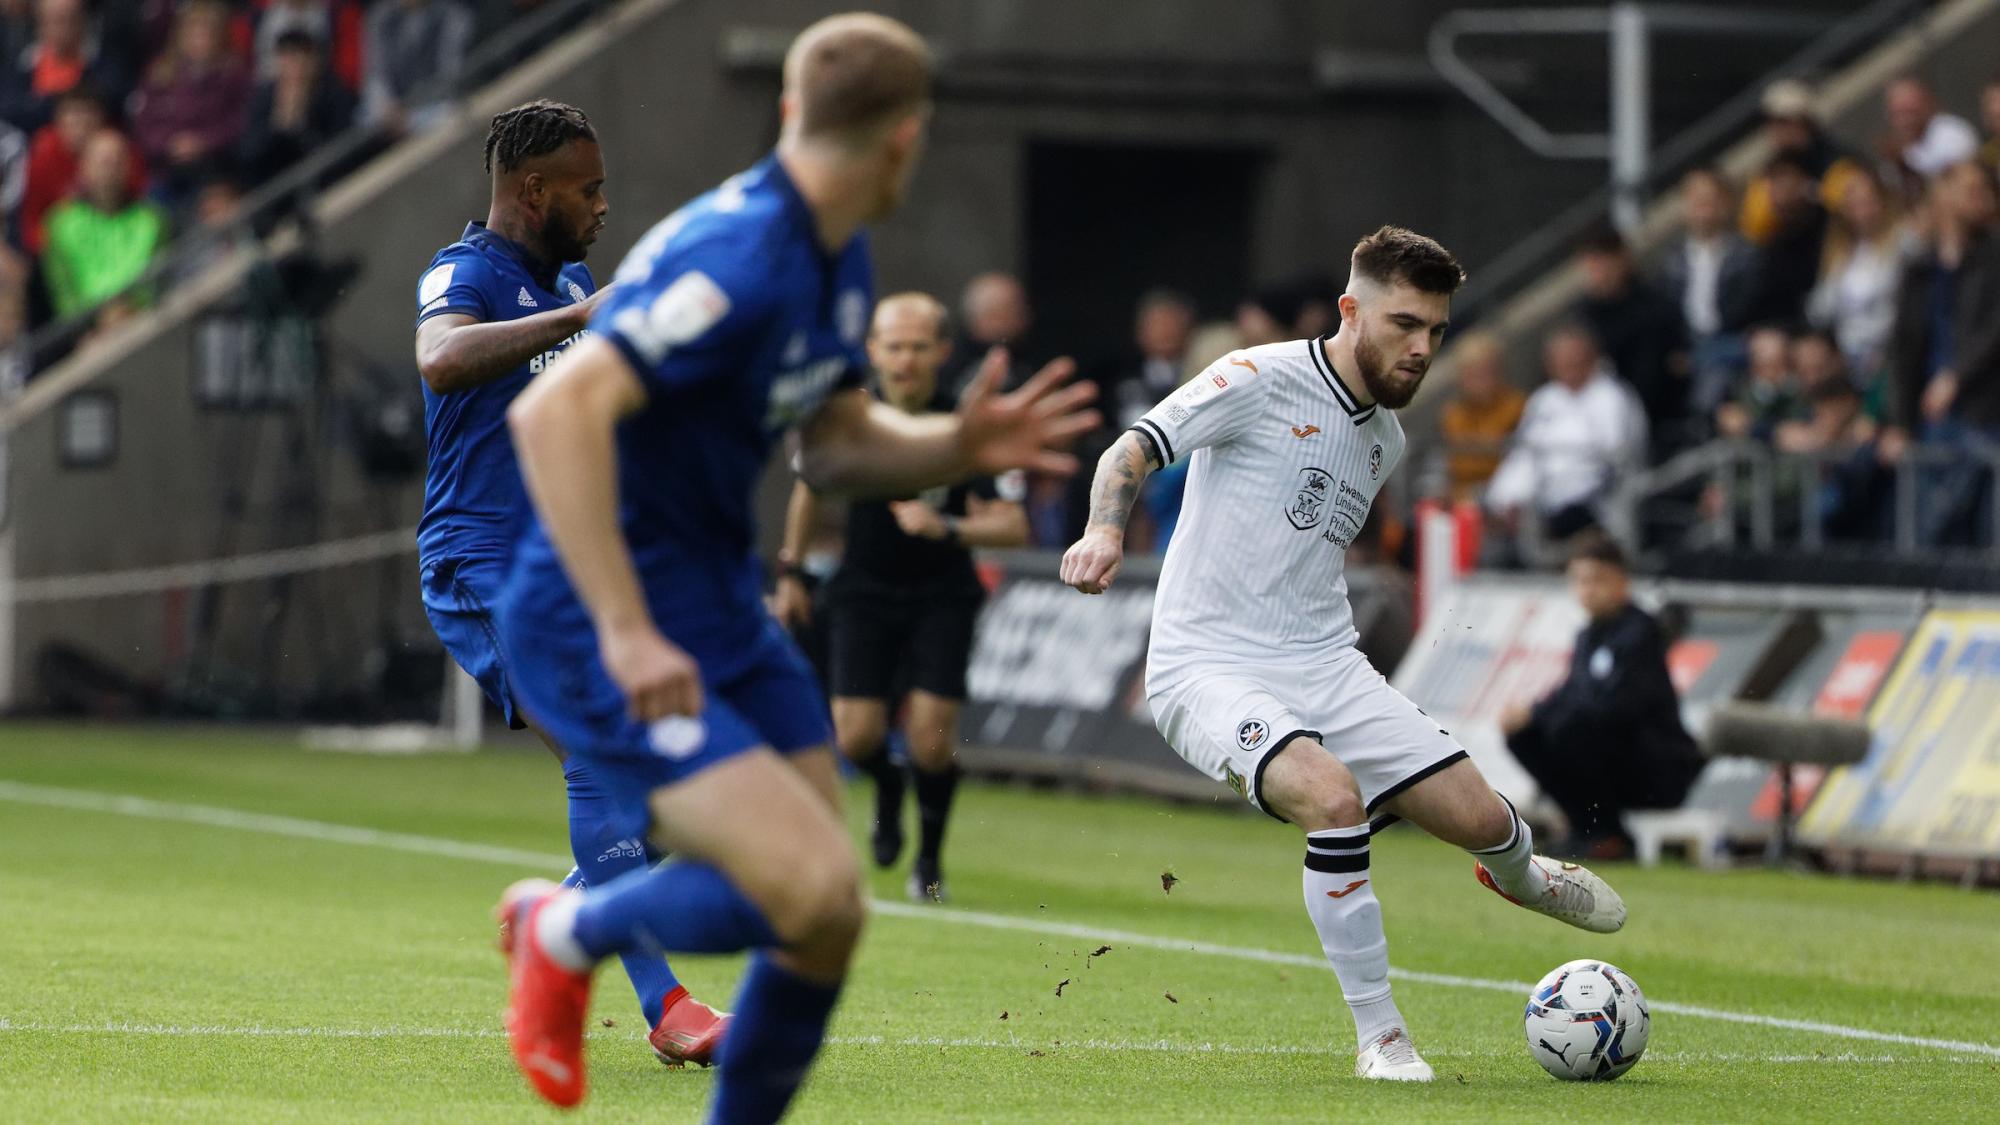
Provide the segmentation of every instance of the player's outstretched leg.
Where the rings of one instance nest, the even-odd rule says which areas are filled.
[[[908,703],[908,750],[919,824],[918,846],[909,881],[909,898],[921,902],[944,902],[946,897],[941,852],[960,773],[954,757],[959,703],[924,691],[912,691]]]
[[[864,917],[857,863],[831,806],[796,770],[768,750],[753,750],[719,763],[652,795],[653,821],[663,844],[685,858],[584,893],[517,885],[503,902],[521,932],[512,961],[513,992],[508,1021],[517,1063],[533,1085],[555,1104],[574,1105],[583,1094],[582,1040],[591,966],[614,953],[759,951],[739,993],[734,1020],[719,1056],[721,1070],[710,1114],[717,1121],[776,1121],[803,1080],[824,1034]]]
[[[872,858],[878,867],[891,867],[900,856],[905,841],[902,819],[905,779],[902,766],[890,754],[887,703],[880,699],[836,696],[831,703],[837,741],[844,757],[874,783],[876,812],[871,837]]]
[[[1264,806],[1307,832],[1303,879],[1306,908],[1352,1013],[1357,1033],[1356,1075],[1365,1079],[1430,1082],[1433,1070],[1417,1053],[1389,986],[1387,944],[1380,904],[1369,871],[1370,827],[1353,775],[1317,742],[1301,734],[1279,750],[1264,769],[1259,795]]]
[[[619,958],[636,993],[649,1030],[648,1041],[656,1057],[665,1065],[710,1065],[727,1029],[728,1016],[694,999],[677,980],[664,956],[641,953],[620,953]],[[595,772],[582,759],[565,762],[571,850],[578,867],[575,883],[566,878],[564,885],[604,885],[631,872],[645,870],[661,859],[645,840],[620,834],[616,805]]]
[[[1471,851],[1475,857],[1474,873],[1479,882],[1512,903],[1586,930],[1602,933],[1618,932],[1626,921],[1627,911],[1621,897],[1604,880],[1585,867],[1533,854],[1533,832],[1507,800],[1489,787],[1475,765],[1468,759],[1456,762],[1393,798],[1385,807],[1441,839]]]

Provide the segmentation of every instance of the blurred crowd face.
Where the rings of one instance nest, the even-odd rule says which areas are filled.
[[[1782,328],[1766,327],[1754,330],[1747,343],[1750,376],[1757,382],[1774,385],[1784,383],[1790,374],[1790,340]]]
[[[1886,224],[1889,214],[1882,186],[1870,174],[1849,177],[1840,201],[1841,216],[1853,233],[1861,238],[1873,238],[1881,232]]]
[[[1980,102],[1980,114],[1985,133],[1991,138],[2000,138],[2000,80],[1988,84],[1982,91]]]
[[[1923,135],[1935,111],[1935,102],[1929,90],[1922,84],[1912,79],[1900,79],[1890,84],[1885,91],[1885,111],[1892,134],[1901,145],[1906,146],[1916,143]]]
[[[1801,116],[1779,116],[1765,118],[1765,135],[1773,151],[1794,152],[1803,152],[1811,148],[1816,132],[1815,126],[1809,118]]]
[[[1614,565],[1594,559],[1576,559],[1568,564],[1566,574],[1572,595],[1592,620],[1604,620],[1622,611],[1630,600],[1629,576],[1624,570]]]
[[[1195,314],[1192,308],[1173,300],[1150,300],[1141,305],[1135,318],[1134,341],[1139,351],[1148,359],[1180,360],[1185,354],[1195,325]]]
[[[1497,340],[1482,333],[1478,338],[1465,340],[1459,346],[1460,362],[1457,377],[1457,386],[1461,398],[1476,406],[1490,403],[1497,399],[1507,383],[1504,372],[1503,350]]]
[[[198,71],[217,65],[226,55],[228,10],[221,5],[207,0],[200,0],[181,8],[175,32],[174,48],[181,61]]]
[[[126,188],[129,172],[129,156],[127,143],[117,131],[103,128],[89,139],[82,150],[78,167],[78,191],[102,210],[120,210],[127,201]]]
[[[1701,239],[1711,238],[1724,231],[1733,213],[1734,208],[1731,194],[1725,184],[1712,174],[1698,171],[1684,178],[1681,185],[1681,200],[1685,218],[1690,234]]]
[[[66,98],[57,103],[53,117],[55,129],[65,148],[74,153],[80,152],[92,135],[104,128],[107,123],[103,107],[94,101],[80,98]]]
[[[1845,376],[1845,364],[1843,356],[1830,340],[1820,334],[1806,334],[1793,341],[1790,347],[1789,365],[1805,390],[1809,392]]]
[[[296,90],[310,90],[317,82],[320,71],[320,56],[316,48],[300,45],[284,47],[275,53],[274,78],[278,88]]]
[[[867,342],[868,354],[878,376],[885,401],[902,409],[913,411],[924,409],[935,396],[938,371],[949,355],[950,344],[945,336],[941,309],[927,301],[904,297],[883,302],[877,309]]]
[[[1595,342],[1584,332],[1572,330],[1561,330],[1549,336],[1544,345],[1544,364],[1548,378],[1573,390],[1580,388],[1591,379],[1596,369],[1599,357]]]
[[[1940,179],[1938,190],[1940,204],[1951,220],[1966,228],[1982,228],[1993,223],[1996,215],[1995,191],[1991,173],[1982,165],[1973,161],[1966,161],[1947,170]]]
[[[1782,216],[1792,216],[1809,207],[1812,202],[1813,183],[1803,170],[1792,164],[1776,164],[1765,173],[1769,199],[1774,212]]]
[[[1441,344],[1449,312],[1450,296],[1422,291],[1400,280],[1377,292],[1372,284],[1362,293],[1348,295],[1353,302],[1351,314],[1344,300],[1343,317],[1351,316],[1355,338],[1354,353],[1364,387],[1371,399],[1388,409],[1400,409],[1412,401]]]
[[[1026,292],[1019,280],[1008,274],[993,272],[977,276],[968,285],[962,300],[961,312],[968,335],[980,344],[989,346],[1012,343],[1025,335],[1031,323],[1031,312]]]
[[[59,56],[72,57],[82,53],[87,31],[87,17],[81,0],[41,0],[37,9],[36,32],[40,45]]]
[[[1592,297],[1598,299],[1612,299],[1623,295],[1627,288],[1631,274],[1631,261],[1625,252],[1592,249],[1581,252],[1578,257],[1586,291]]]
[[[1234,323],[1242,347],[1251,347],[1283,341],[1291,337],[1289,330],[1272,316],[1270,312],[1254,301],[1245,301],[1237,307]]]

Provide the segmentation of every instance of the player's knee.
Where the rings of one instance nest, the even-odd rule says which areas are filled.
[[[952,761],[955,750],[953,740],[945,730],[911,730],[907,736],[908,750],[913,763],[917,768],[928,771],[937,771],[946,768]]]
[[[1317,796],[1314,802],[1318,817],[1326,828],[1347,827],[1365,823],[1369,817],[1358,793],[1344,787],[1333,786]]]
[[[1490,800],[1467,812],[1469,822],[1464,827],[1463,837],[1470,841],[1466,847],[1485,848],[1498,846],[1510,840],[1514,831],[1514,812],[1498,795],[1494,794]]]
[[[771,909],[773,926],[788,945],[819,946],[851,942],[858,934],[865,916],[860,867],[851,847],[821,847],[798,859],[782,900]]]
[[[883,751],[886,734],[886,723],[882,717],[857,710],[835,710],[835,724],[836,740],[844,756],[855,762],[867,762]]]

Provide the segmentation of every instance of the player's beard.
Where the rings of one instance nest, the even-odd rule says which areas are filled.
[[[1428,368],[1414,373],[1401,370],[1391,363],[1374,344],[1364,329],[1357,333],[1354,352],[1364,388],[1373,401],[1390,410],[1400,409],[1411,402]]]
[[[552,212],[546,221],[543,233],[544,243],[560,262],[571,263],[584,261],[588,255],[589,242],[583,233],[596,225],[595,217],[588,217],[584,220],[585,226],[580,228],[559,213]]]

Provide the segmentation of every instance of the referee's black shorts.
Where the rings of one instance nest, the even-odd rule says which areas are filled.
[[[836,697],[896,700],[907,690],[921,690],[952,701],[966,698],[966,674],[981,598],[954,591],[947,595],[830,590],[831,694]]]

